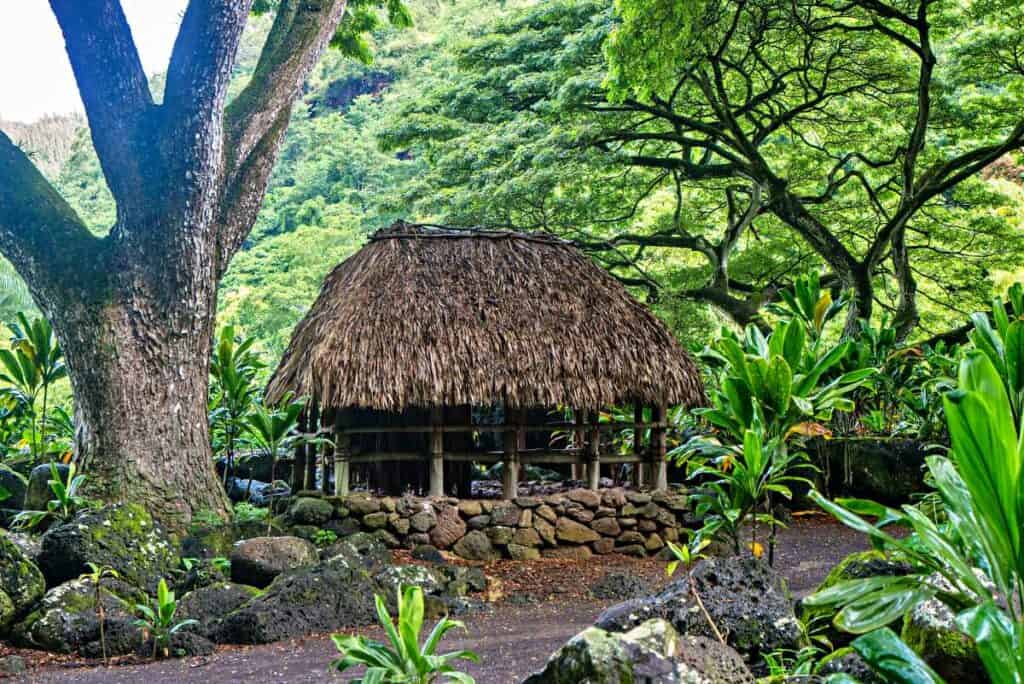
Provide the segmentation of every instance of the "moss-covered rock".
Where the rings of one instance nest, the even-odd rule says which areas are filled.
[[[42,549],[38,561],[48,586],[54,586],[75,578],[88,571],[87,563],[110,567],[117,571],[123,580],[153,593],[160,579],[170,576],[180,565],[180,558],[170,540],[145,509],[133,503],[108,505],[100,509],[83,511],[72,520],[52,527],[43,537]]]
[[[193,630],[207,637],[213,625],[226,615],[240,608],[249,601],[263,593],[258,588],[229,582],[221,582],[194,590],[179,598],[177,618],[182,619],[194,619],[199,623]]]
[[[862,657],[850,647],[846,647],[835,650],[820,660],[815,669],[815,674],[824,677],[836,674],[845,674],[851,677],[860,684],[885,684],[884,680],[876,674]]]
[[[330,520],[334,511],[332,503],[321,498],[305,497],[296,497],[291,503],[286,514],[294,524],[320,526]]]
[[[278,641],[317,632],[323,632],[371,624],[375,622],[376,616],[373,596],[379,589],[360,557],[347,554],[338,554],[313,566],[279,576],[264,592],[216,623],[211,630],[212,639],[220,643],[259,644]]]
[[[954,613],[937,599],[931,599],[915,606],[905,617],[901,636],[904,642],[917,653],[941,676],[948,682],[984,682],[988,680],[974,641],[956,627]]]
[[[0,635],[4,632],[11,623],[26,611],[43,596],[45,589],[45,581],[42,573],[36,565],[26,558],[21,549],[3,534],[0,534]]]
[[[287,536],[280,537],[260,537],[244,540],[237,543],[231,553],[231,577],[234,582],[262,588],[268,586],[276,577],[284,572],[316,564],[319,557],[316,547],[308,540]]]
[[[52,588],[46,592],[40,603],[20,622],[11,631],[12,640],[23,646],[64,653],[74,653],[99,639],[99,622],[97,614],[95,585],[89,579],[77,579]],[[99,595],[108,626],[119,621],[130,623],[133,617],[135,604],[146,600],[145,595],[139,590],[119,580],[108,578],[103,580]],[[131,651],[119,652],[115,649],[107,648],[111,655],[120,655]]]
[[[706,684],[753,684],[754,678],[738,654],[725,646],[705,639],[689,637],[681,639],[669,622],[654,618],[624,633],[615,633],[592,627],[578,634],[551,657],[544,670],[527,678],[523,684],[575,684],[582,681],[591,684],[632,684],[639,682]]]

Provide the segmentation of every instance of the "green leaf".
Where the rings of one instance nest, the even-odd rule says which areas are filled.
[[[945,682],[890,629],[883,628],[862,636],[852,642],[852,646],[867,663],[888,682],[895,684],[945,684]]]

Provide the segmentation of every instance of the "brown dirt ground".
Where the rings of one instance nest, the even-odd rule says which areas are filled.
[[[495,578],[488,598],[494,601],[494,612],[467,617],[465,633],[453,633],[443,643],[444,650],[473,649],[480,655],[482,663],[466,668],[482,684],[513,684],[540,668],[554,650],[591,623],[608,603],[594,600],[586,589],[609,570],[631,570],[658,582],[664,581],[664,562],[607,555],[584,562],[546,560],[531,562],[501,561],[485,568],[489,576]],[[350,678],[327,671],[327,664],[337,655],[327,634],[256,647],[222,647],[211,657],[163,661],[154,663],[126,659],[107,669],[96,662],[7,648],[0,643],[0,656],[15,652],[25,657],[31,670],[21,681],[47,683],[114,684],[144,682],[151,684],[253,682],[264,684],[346,681]],[[795,596],[804,596],[820,582],[833,565],[848,554],[867,547],[864,537],[820,515],[798,516],[790,527],[781,531],[775,566],[787,577]],[[372,636],[376,630],[368,629],[361,632]]]

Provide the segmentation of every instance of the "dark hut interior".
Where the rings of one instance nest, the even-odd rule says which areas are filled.
[[[316,302],[298,327],[268,386],[267,397],[272,403],[290,392],[311,398],[304,419],[305,431],[326,434],[331,443],[297,450],[292,475],[292,489],[322,488],[344,496],[354,485],[382,493],[469,496],[473,465],[501,464],[503,497],[516,497],[522,466],[543,464],[597,488],[603,467],[634,463],[635,484],[652,488],[666,487],[665,434],[668,405],[696,406],[704,397],[698,369],[667,328],[617,281],[569,242],[546,234],[457,229],[398,223],[371,236],[367,245],[330,272]],[[625,428],[640,436],[630,454],[610,449],[611,433]],[[609,420],[604,408],[631,404],[633,421]]]

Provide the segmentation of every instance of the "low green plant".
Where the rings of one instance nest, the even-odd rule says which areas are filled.
[[[175,621],[178,605],[175,593],[169,590],[165,580],[161,579],[159,583],[156,599],[149,605],[140,603],[136,604],[135,608],[139,616],[135,623],[142,631],[143,644],[152,637],[153,643],[152,655],[155,660],[161,652],[165,658],[169,655],[169,650],[171,637],[183,628],[191,625],[198,624],[198,620],[190,619]]]
[[[90,571],[81,575],[80,578],[91,582],[94,589],[93,601],[98,623],[102,657],[105,665],[108,661],[105,634],[105,611],[102,600],[102,594],[104,590],[102,586],[102,581],[107,578],[118,579],[120,574],[110,566],[102,565],[91,562],[87,562]]]
[[[234,504],[233,509],[233,518],[236,523],[242,523],[261,522],[266,520],[269,514],[269,509],[259,507],[247,502],[239,502]]]
[[[322,548],[329,546],[337,541],[338,537],[336,533],[331,530],[321,529],[314,532],[312,540],[315,545]]]
[[[30,510],[22,511],[15,516],[12,522],[12,526],[19,529],[32,529],[48,518],[52,518],[62,522],[70,520],[78,511],[91,505],[91,501],[79,493],[86,479],[85,474],[78,474],[75,464],[68,464],[68,472],[66,478],[62,479],[56,463],[49,463],[51,476],[47,483],[54,497],[47,502],[46,511]]]
[[[913,605],[936,597],[954,611],[958,628],[975,642],[981,660],[993,682],[1024,682],[1024,613],[1020,601],[1003,597],[1020,597],[1024,588],[1024,433],[1019,429],[1005,379],[985,350],[971,350],[959,365],[958,389],[945,395],[944,403],[952,446],[951,457],[932,456],[927,459],[928,470],[943,504],[944,522],[937,522],[913,505],[892,509],[873,502],[853,499],[830,502],[815,491],[814,500],[844,524],[867,535],[877,547],[892,551],[911,564],[915,572],[901,577],[871,577],[844,581],[804,599],[807,606],[838,609],[833,623],[842,630],[862,635],[852,646],[891,682],[942,682],[886,625],[902,617]],[[912,529],[911,538],[901,538],[888,533],[885,528],[894,524]]]
[[[369,640],[362,636],[333,635],[332,640],[342,656],[331,663],[331,667],[341,673],[353,667],[365,666],[366,670],[361,678],[352,680],[353,684],[428,684],[439,681],[450,681],[462,684],[475,684],[471,675],[455,670],[453,663],[459,660],[479,662],[478,656],[471,651],[463,650],[437,655],[436,651],[443,636],[453,628],[465,628],[462,623],[445,617],[438,621],[421,646],[420,639],[424,616],[423,590],[418,587],[405,587],[398,590],[398,624],[393,623],[383,598],[379,594],[375,596],[378,619],[388,638],[387,644]]]

